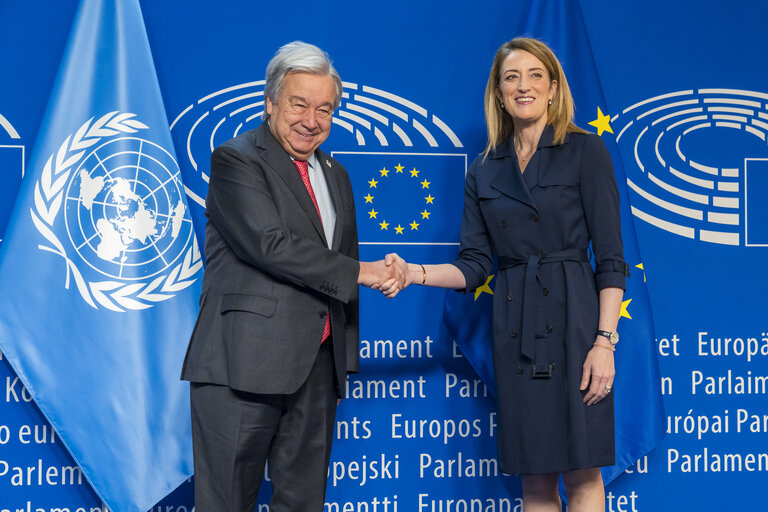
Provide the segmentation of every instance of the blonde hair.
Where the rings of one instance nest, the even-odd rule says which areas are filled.
[[[587,133],[573,123],[574,111],[574,103],[563,69],[557,58],[549,47],[541,41],[532,38],[518,37],[503,44],[496,53],[486,87],[484,99],[484,106],[487,129],[488,143],[483,153],[484,159],[496,147],[514,133],[514,124],[512,118],[502,107],[496,95],[499,88],[501,76],[501,67],[504,61],[513,50],[522,50],[531,54],[543,63],[551,81],[555,80],[557,85],[554,95],[548,108],[547,117],[547,125],[551,125],[554,130],[554,143],[559,144],[563,143],[566,132]]]

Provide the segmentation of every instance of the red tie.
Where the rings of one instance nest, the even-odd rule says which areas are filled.
[[[318,204],[309,178],[308,169],[308,162],[300,160],[293,160],[293,162],[297,168],[301,176],[303,182],[315,207],[322,225],[322,217],[320,213]],[[326,312],[326,320],[322,337],[321,343],[325,341],[330,335],[331,328],[330,325],[330,315]]]

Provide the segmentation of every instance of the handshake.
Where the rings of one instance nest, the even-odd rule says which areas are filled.
[[[408,263],[395,253],[386,254],[385,259],[373,262],[360,262],[360,271],[357,283],[380,291],[388,298],[394,298],[398,292],[404,289],[414,281],[422,283],[422,266]]]

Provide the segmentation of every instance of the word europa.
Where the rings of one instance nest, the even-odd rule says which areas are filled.
[[[730,338],[708,337],[708,332],[698,332],[698,356],[746,356],[749,363],[756,356],[768,356],[768,333],[763,332],[760,339],[756,338]]]

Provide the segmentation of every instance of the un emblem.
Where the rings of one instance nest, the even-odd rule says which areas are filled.
[[[135,119],[135,114],[112,112],[95,121],[91,119],[65,140],[56,153],[49,158],[35,187],[35,207],[31,213],[35,226],[53,247],[40,246],[60,256],[67,262],[66,289],[72,277],[83,299],[94,308],[101,306],[116,311],[147,309],[157,302],[169,299],[195,281],[202,263],[184,196],[184,188],[177,163],[170,153],[154,142],[130,135],[148,127]]]

